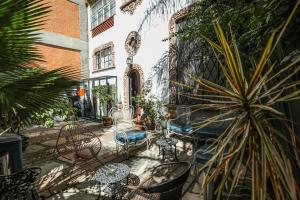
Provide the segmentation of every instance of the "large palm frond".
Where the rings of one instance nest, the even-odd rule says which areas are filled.
[[[146,10],[145,11],[144,16],[142,19],[138,28],[138,31],[141,31],[145,25],[146,24],[151,24],[156,17],[167,20],[170,14],[174,13],[177,9],[184,6],[187,1],[188,0],[151,0],[148,2],[148,6]]]
[[[49,109],[64,96],[66,91],[76,84],[79,77],[79,72],[69,67],[64,67],[49,71],[45,71],[39,68],[34,68],[29,66],[37,66],[36,62],[43,60],[37,49],[36,44],[41,41],[37,32],[46,21],[46,17],[50,10],[49,6],[41,1],[37,0],[5,0],[0,3],[0,119],[2,128],[7,127],[14,129],[25,123],[29,122],[33,113]]]

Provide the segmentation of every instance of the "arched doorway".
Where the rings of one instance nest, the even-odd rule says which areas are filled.
[[[136,105],[135,98],[139,93],[140,95],[141,90],[140,83],[140,76],[138,71],[134,69],[135,70],[130,70],[128,76],[128,84],[129,96],[129,105],[135,107]]]
[[[130,105],[131,105],[135,106],[134,97],[139,94],[142,90],[144,82],[144,76],[142,68],[138,65],[137,64],[133,64],[132,66],[126,68],[124,75],[124,106],[127,107]]]

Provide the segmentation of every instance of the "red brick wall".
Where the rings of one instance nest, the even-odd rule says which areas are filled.
[[[44,61],[46,62],[36,63],[40,66],[47,70],[54,69],[65,66],[69,66],[75,70],[79,72],[77,73],[80,74],[80,52],[62,48],[40,44],[41,45],[37,45],[38,49],[43,56]]]
[[[49,3],[49,6],[51,6],[51,11],[48,15],[46,24],[43,27],[44,30],[51,32],[58,33],[76,38],[80,38],[80,28],[79,9],[78,5],[67,0],[44,0],[44,1]]]
[[[48,5],[51,6],[51,11],[48,15],[46,19],[46,24],[42,28],[46,31],[60,34],[75,38],[80,38],[80,28],[79,9],[78,5],[67,0],[42,0],[50,4]],[[70,66],[80,74],[80,68],[81,64],[80,57],[80,52],[74,50],[63,48],[56,46],[52,46],[44,44],[38,44],[37,47],[43,57],[44,62],[35,63],[32,65],[37,65],[47,70],[55,69],[59,67]]]
[[[114,16],[113,16],[109,18],[105,21],[97,26],[93,29],[92,30],[92,37],[94,37],[98,35],[108,29],[112,27],[113,25],[114,27]]]

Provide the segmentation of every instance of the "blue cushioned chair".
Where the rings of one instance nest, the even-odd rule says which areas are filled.
[[[193,127],[190,125],[182,124],[170,123],[169,128],[170,131],[173,132],[180,134],[191,134],[193,131]]]
[[[178,135],[182,136],[186,136],[192,133],[193,132],[193,128],[190,121],[190,116],[191,112],[189,107],[184,105],[181,105],[176,107],[176,119],[170,119],[168,122],[167,128],[169,133]]]
[[[140,130],[128,130],[130,131],[126,131],[127,138],[121,133],[117,133],[116,138],[119,142],[126,143],[124,142],[136,143],[141,140],[144,140],[146,137],[146,131]]]
[[[129,155],[129,148],[130,146],[134,146],[141,145],[145,143],[147,144],[147,150],[149,147],[149,140],[148,133],[146,127],[142,126],[137,127],[137,125],[134,125],[133,118],[133,107],[128,107],[130,108],[124,108],[120,109],[114,108],[112,114],[114,125],[114,130],[117,155],[119,152],[119,147],[123,147],[126,153],[128,159]]]

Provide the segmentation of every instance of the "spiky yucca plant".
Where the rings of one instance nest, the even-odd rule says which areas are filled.
[[[36,45],[40,40],[38,32],[46,21],[46,17],[50,10],[48,5],[39,0],[4,0],[0,2],[0,129],[6,129],[16,130],[23,124],[29,123],[34,113],[47,110],[60,101],[64,95],[63,93],[75,85],[79,77],[79,72],[68,67],[64,67],[50,71],[45,71],[39,68],[32,68],[33,63],[39,62],[43,60],[37,49]]]
[[[254,72],[247,76],[233,33],[231,31],[231,45],[228,41],[220,25],[216,22],[215,29],[218,41],[215,42],[203,36],[213,48],[218,59],[220,67],[226,79],[226,86],[222,86],[201,78],[191,75],[192,78],[207,94],[180,94],[186,96],[203,101],[205,103],[194,106],[201,109],[212,109],[220,111],[220,114],[212,117],[196,124],[199,129],[214,123],[224,121],[230,121],[227,128],[207,150],[215,153],[211,160],[200,169],[208,168],[208,172],[203,184],[213,181],[221,175],[221,180],[215,192],[217,199],[223,199],[222,194],[225,188],[229,195],[240,182],[248,177],[251,181],[252,199],[266,199],[269,193],[279,200],[284,199],[298,199],[300,190],[295,177],[296,172],[300,170],[299,155],[295,139],[296,137],[292,127],[285,116],[276,106],[281,103],[300,99],[299,80],[291,80],[300,71],[299,58],[285,66],[281,67],[279,71],[275,72],[276,63],[272,63],[271,56],[286,28],[299,7],[300,1],[297,0],[294,8],[284,24],[279,27],[271,35],[259,60],[254,68]],[[184,85],[189,88],[194,86]]]

